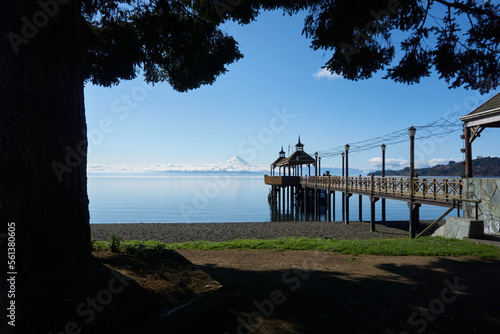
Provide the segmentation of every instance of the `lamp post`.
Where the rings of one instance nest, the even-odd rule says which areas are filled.
[[[317,221],[317,205],[318,207],[317,198],[318,194],[317,193],[317,180],[315,180],[314,185],[315,183],[314,190],[314,221]],[[317,176],[318,168],[318,152],[315,152],[315,176]]]
[[[386,145],[384,144],[381,145],[382,155],[382,184],[384,184],[385,183],[386,188],[387,186],[387,185],[385,182],[385,155]],[[382,224],[385,224],[386,220],[386,207],[385,198],[382,198],[381,204],[382,208]]]
[[[342,192],[342,221],[345,221],[345,192]],[[341,153],[342,159],[342,181],[344,181],[344,165],[345,153],[343,152]]]
[[[318,157],[318,176],[321,176],[321,157]]]
[[[348,168],[348,152],[350,147],[347,143],[345,146],[345,175],[346,179],[345,204],[345,225],[349,224],[349,202],[348,183],[348,179],[349,175]]]
[[[409,226],[410,232],[410,238],[414,238],[415,236],[416,223],[415,218],[414,197],[414,142],[416,131],[415,127],[411,126],[408,130],[410,138],[410,174],[409,179],[410,201],[409,205],[410,209],[410,222]]]
[[[319,175],[317,174],[318,160],[318,152],[315,152],[315,176]]]

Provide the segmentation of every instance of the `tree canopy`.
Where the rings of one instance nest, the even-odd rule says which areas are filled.
[[[317,49],[333,50],[333,55],[326,65],[327,70],[339,73],[351,80],[365,79],[371,77],[378,70],[387,68],[386,78],[409,84],[418,83],[422,77],[430,76],[432,68],[454,88],[462,86],[485,92],[498,86],[500,13],[500,7],[490,1],[400,0],[377,0],[373,1],[333,1],[313,7],[306,21],[304,33],[312,39],[312,48]],[[392,38],[397,31],[404,37],[400,43],[400,53],[397,53]],[[399,61],[393,62],[399,54]],[[348,16],[344,13],[357,13]]]
[[[323,50],[331,56],[324,66],[328,71],[337,73],[350,80],[368,79],[381,70],[386,70],[385,78],[408,84],[418,83],[424,77],[430,76],[433,70],[453,88],[462,87],[478,90],[485,94],[499,85],[500,6],[491,1],[473,0],[305,0],[298,1],[270,0],[259,1],[247,0],[83,0],[83,14],[85,19],[86,65],[86,79],[95,84],[107,86],[135,77],[139,70],[143,72],[147,82],[168,81],[177,91],[184,91],[214,82],[217,76],[224,73],[227,65],[243,57],[235,40],[220,30],[220,25],[229,19],[244,25],[256,19],[260,10],[281,10],[290,15],[306,11],[303,33],[310,40],[313,50]]]
[[[203,11],[203,6],[199,6],[188,1],[168,1],[164,0],[152,1],[113,0],[109,1],[95,0],[84,0],[83,11],[86,23],[84,33],[87,55],[85,61],[85,78],[95,84],[109,86],[117,83],[121,80],[133,79],[141,69],[146,81],[152,83],[163,81],[168,81],[175,90],[184,91],[214,82],[217,76],[226,71],[225,65],[234,62],[242,57],[233,38],[222,33],[217,27],[220,22],[212,20]]]

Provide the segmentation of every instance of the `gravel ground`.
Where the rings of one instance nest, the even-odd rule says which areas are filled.
[[[157,240],[168,243],[202,240],[209,241],[226,241],[236,239],[272,239],[284,237],[297,237],[347,239],[399,238],[408,237],[408,222],[398,222],[390,221],[386,225],[376,224],[376,232],[370,232],[370,222],[350,222],[349,226],[341,222],[276,222],[254,223],[153,223],[127,224],[91,224],[91,236],[97,240],[109,240],[109,235],[114,234],[124,240]]]

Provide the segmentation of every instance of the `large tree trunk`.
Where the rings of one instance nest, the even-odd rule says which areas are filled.
[[[0,211],[1,233],[6,233],[8,222],[14,222],[16,227],[16,270],[21,273],[35,268],[61,266],[82,262],[90,256],[90,234],[86,175],[87,149],[83,91],[81,30],[81,0],[8,0],[0,4]]]

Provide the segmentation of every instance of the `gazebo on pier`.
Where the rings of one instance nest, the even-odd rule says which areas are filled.
[[[278,172],[280,176],[281,174],[281,166],[278,166],[278,164],[282,161],[286,159],[284,149],[283,151],[283,146],[281,146],[281,151],[279,152],[279,156],[271,165],[271,174],[269,175],[274,176],[275,174],[275,168],[277,167],[279,168]]]
[[[283,176],[286,176],[286,171],[288,166],[288,176],[303,176],[303,171],[302,166],[307,165],[309,169],[309,175],[311,175],[311,171],[310,168],[311,164],[316,166],[316,160],[308,154],[303,150],[304,145],[300,142],[300,135],[297,144],[295,145],[296,149],[288,158],[285,158],[285,153],[282,148],[279,158],[271,165],[272,170],[271,175],[274,175],[274,170],[277,166],[279,169],[279,173],[281,176],[281,168],[283,168]]]

